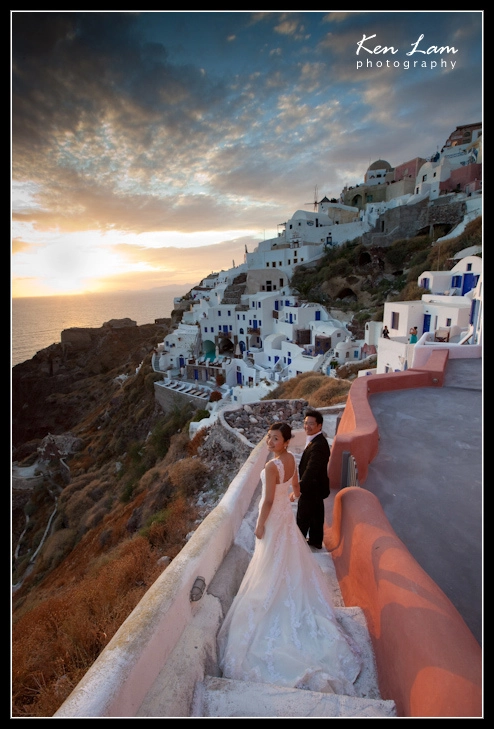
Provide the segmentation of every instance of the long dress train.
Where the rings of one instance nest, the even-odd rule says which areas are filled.
[[[291,479],[285,482],[283,465],[279,459],[274,459],[280,475],[280,482],[276,487],[272,508],[266,521],[264,537],[256,540],[255,550],[237,594],[218,633],[219,664],[224,677],[355,696],[353,684],[361,670],[359,651],[337,622],[331,603],[331,595],[323,573],[296,523],[291,503],[288,497],[291,487]],[[265,470],[261,472],[262,486],[261,506],[265,493]]]

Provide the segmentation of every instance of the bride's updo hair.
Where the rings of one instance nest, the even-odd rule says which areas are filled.
[[[291,428],[287,423],[283,422],[275,422],[269,427],[269,431],[276,430],[280,431],[282,435],[284,440],[287,441],[292,438],[292,432]]]

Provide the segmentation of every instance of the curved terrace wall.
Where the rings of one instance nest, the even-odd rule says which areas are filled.
[[[383,699],[394,699],[400,717],[478,717],[482,715],[482,661],[481,648],[459,613],[446,596],[418,564],[393,530],[376,496],[363,488],[349,487],[339,491],[335,498],[332,527],[326,529],[324,541],[333,558],[345,606],[358,605],[363,609],[375,653],[380,692]]]

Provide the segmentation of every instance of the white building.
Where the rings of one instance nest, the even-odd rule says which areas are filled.
[[[187,359],[192,356],[196,356],[200,350],[200,335],[199,328],[195,325],[189,325],[181,323],[178,328],[168,333],[163,342],[158,348],[158,369],[163,372],[171,370],[178,371],[185,366]]]
[[[386,302],[384,308],[383,325],[388,327],[390,339],[380,338],[378,344],[378,357],[376,373],[405,370],[412,365],[414,353],[414,344],[409,344],[409,332],[411,327],[417,327],[419,339],[446,345],[467,344],[481,344],[482,336],[482,260],[477,256],[466,256],[461,258],[452,270],[447,272],[426,271],[418,279],[420,285],[425,288],[438,288],[441,293],[424,294],[419,301]],[[376,322],[373,327],[368,339],[376,333]],[[446,284],[446,293],[442,293]]]
[[[289,282],[297,266],[313,264],[322,257],[328,248],[354,239],[371,229],[369,221],[359,218],[359,209],[340,204],[321,201],[318,212],[299,210],[283,225],[277,237],[262,241],[252,253],[246,252],[247,278],[247,293],[278,291],[289,288]]]
[[[353,362],[359,362],[362,358],[362,342],[354,341],[349,337],[346,340],[339,343],[335,346],[333,354],[333,359],[337,362],[339,366]]]
[[[451,271],[425,271],[418,277],[418,284],[420,288],[428,289],[432,294],[457,295],[464,295],[470,291],[476,286],[482,271],[482,259],[478,256],[472,255],[461,258]]]

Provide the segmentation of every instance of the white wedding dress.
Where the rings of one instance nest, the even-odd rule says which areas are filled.
[[[361,666],[358,649],[338,624],[331,603],[331,595],[323,573],[297,525],[289,497],[292,480],[285,482],[282,462],[275,458],[280,476],[271,510],[265,524],[265,532],[262,539],[257,539],[253,556],[234,600],[218,633],[219,664],[224,677],[339,694],[355,695],[353,684],[360,672]],[[265,491],[265,470],[261,473],[262,489],[261,507]]]

